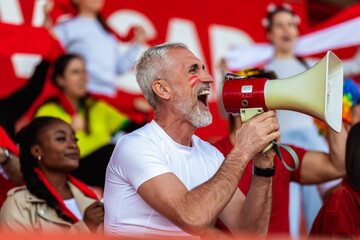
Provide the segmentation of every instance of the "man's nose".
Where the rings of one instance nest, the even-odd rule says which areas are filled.
[[[213,83],[214,81],[212,77],[209,73],[206,72],[200,75],[200,82],[207,83]]]

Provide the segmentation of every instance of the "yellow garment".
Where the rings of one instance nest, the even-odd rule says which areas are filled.
[[[88,134],[83,130],[76,131],[76,135],[78,139],[78,143],[80,150],[80,157],[82,158],[110,143],[112,135],[125,127],[128,122],[128,120],[126,116],[105,102],[100,100],[96,100],[89,98],[86,104],[90,104],[89,111],[89,117],[88,122],[90,133]],[[57,102],[48,102],[41,106],[36,112],[35,117],[49,116],[59,118],[70,124],[71,124],[71,117]],[[84,111],[82,110],[77,113],[84,117]]]

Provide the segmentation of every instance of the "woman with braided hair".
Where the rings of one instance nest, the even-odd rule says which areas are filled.
[[[21,170],[23,174],[25,186],[18,187],[10,191],[0,213],[0,219],[3,228],[15,231],[32,231],[49,232],[54,231],[71,232],[93,232],[97,231],[103,222],[104,212],[102,203],[99,202],[95,193],[83,183],[67,174],[79,166],[79,150],[75,133],[69,124],[59,119],[51,117],[42,117],[34,120],[19,133]]]

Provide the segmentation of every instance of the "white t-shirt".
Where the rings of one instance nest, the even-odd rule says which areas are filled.
[[[69,210],[80,220],[84,219],[83,218],[83,217],[76,201],[75,198],[70,198],[72,199],[63,200],[64,203]]]
[[[141,197],[136,190],[146,181],[159,175],[170,172],[174,173],[183,183],[189,191],[212,177],[218,169],[224,160],[224,156],[213,146],[194,135],[192,138],[192,147],[183,146],[173,141],[161,127],[154,121],[137,130],[121,138],[115,148],[107,168],[104,195],[105,218],[104,225],[106,233],[113,235],[135,235],[146,236],[155,235],[178,236],[190,236],[150,207]]]

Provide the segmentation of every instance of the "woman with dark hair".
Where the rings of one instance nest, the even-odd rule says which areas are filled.
[[[115,145],[111,143],[112,136],[119,131],[129,132],[141,126],[129,120],[124,114],[123,114],[110,105],[103,101],[94,99],[87,94],[87,89],[88,77],[85,66],[85,62],[82,57],[74,54],[68,54],[60,57],[56,60],[52,77],[52,81],[60,90],[60,97],[47,101],[44,105],[40,106],[35,115],[36,117],[45,116],[50,116],[59,118],[70,124],[74,129],[79,140],[80,156],[80,167],[72,173],[76,177],[89,185],[103,187],[104,185],[106,167]]]
[[[45,232],[61,230],[62,231],[88,231],[96,232],[101,225],[104,216],[103,205],[99,202],[95,193],[83,183],[69,175],[69,172],[75,169],[79,166],[79,150],[75,133],[69,124],[59,119],[50,117],[42,117],[34,120],[19,133],[21,170],[23,174],[25,186],[18,187],[10,191],[0,213],[0,218],[3,228],[18,231],[38,231]]]
[[[360,161],[360,123],[358,123],[352,127],[348,135],[346,146],[346,177],[343,179],[341,187],[334,190],[328,198],[319,212],[315,220],[310,233],[313,236],[323,236],[360,238]]]

